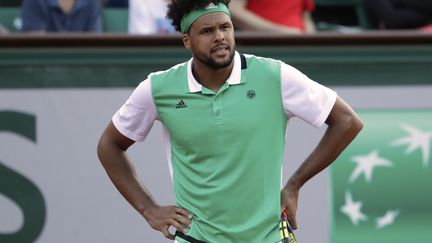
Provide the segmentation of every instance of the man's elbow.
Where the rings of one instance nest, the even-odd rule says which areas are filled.
[[[351,114],[347,120],[347,127],[349,128],[348,130],[355,136],[362,130],[364,126],[363,123],[359,117],[354,113],[355,114]]]
[[[106,146],[106,140],[105,142],[102,135],[98,142],[96,152],[97,150],[97,154],[100,161],[102,162],[103,155],[105,154],[106,148],[107,144]]]
[[[101,163],[104,163],[106,157],[109,157],[109,154],[116,150],[115,149],[114,145],[113,147],[113,142],[106,130],[105,130],[102,134],[97,144],[97,148],[96,149],[98,157]]]

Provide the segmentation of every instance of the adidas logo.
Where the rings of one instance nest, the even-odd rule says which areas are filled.
[[[186,103],[182,100],[180,100],[180,102],[176,105],[176,109],[185,108],[187,107]]]
[[[212,2],[204,9],[213,9],[218,7],[213,3]]]

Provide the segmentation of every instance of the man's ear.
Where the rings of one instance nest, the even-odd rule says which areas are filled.
[[[182,38],[184,46],[186,47],[184,48],[190,49],[191,47],[190,40],[190,36],[187,34],[183,34]]]

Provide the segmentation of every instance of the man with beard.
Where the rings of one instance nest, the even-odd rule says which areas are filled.
[[[234,30],[228,8],[229,0],[194,1],[190,0],[175,0],[168,6],[168,14],[177,30],[181,32],[184,46],[191,51],[192,59],[165,71],[150,74],[136,89],[115,115],[102,135],[98,147],[98,155],[110,178],[117,188],[128,201],[147,221],[151,227],[163,233],[167,238],[182,242],[279,242],[279,216],[284,209],[288,212],[288,218],[295,228],[297,224],[295,220],[299,190],[303,184],[330,164],[348,145],[362,128],[362,123],[352,109],[333,91],[311,80],[294,68],[280,61],[235,52]],[[168,159],[171,166],[176,201],[176,205],[160,206],[136,177],[133,165],[126,157],[126,150],[136,141],[144,140],[155,120],[162,122],[168,145]],[[328,127],[319,144],[288,181],[281,191],[281,170],[287,121],[290,117],[298,117],[316,127],[327,123]],[[171,234],[167,229],[172,226],[177,229],[176,235]]]

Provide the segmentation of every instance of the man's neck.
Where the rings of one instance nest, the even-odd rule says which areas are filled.
[[[67,14],[71,12],[75,4],[76,0],[58,0],[58,4],[60,8],[63,12],[65,14]]]
[[[203,86],[214,91],[216,94],[224,84],[229,77],[232,71],[233,67],[234,61],[228,66],[224,68],[216,69],[211,68],[201,63],[194,60],[192,64],[192,72],[196,80]]]

